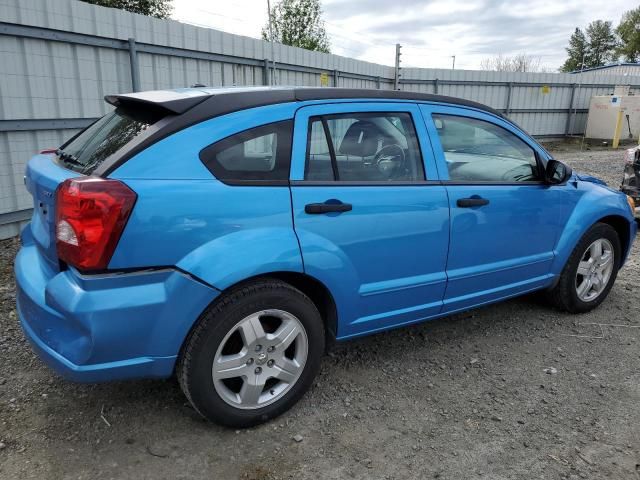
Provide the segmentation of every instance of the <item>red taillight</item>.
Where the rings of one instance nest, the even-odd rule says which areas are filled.
[[[56,196],[56,245],[59,258],[81,270],[101,270],[106,268],[109,262],[137,198],[136,194],[123,183],[117,180],[94,177],[86,177],[77,179],[68,179],[59,186]]]
[[[40,151],[40,154],[52,154],[57,152],[57,149],[55,148],[47,148]]]

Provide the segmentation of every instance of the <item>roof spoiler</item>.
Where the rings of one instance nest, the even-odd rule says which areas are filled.
[[[106,95],[104,98],[106,102],[116,107],[144,107],[163,110],[167,114],[181,114],[207,99],[210,96],[205,92],[192,91],[184,92],[180,92],[164,90],[152,91],[124,94]]]

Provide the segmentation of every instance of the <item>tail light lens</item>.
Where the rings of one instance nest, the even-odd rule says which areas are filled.
[[[106,269],[138,196],[121,181],[96,177],[87,177],[77,179],[68,179],[59,186],[56,197],[56,245],[59,258],[82,271]]]

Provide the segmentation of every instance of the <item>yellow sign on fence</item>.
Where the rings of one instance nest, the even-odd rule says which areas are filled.
[[[323,87],[328,87],[329,85],[329,77],[328,73],[324,72],[320,74],[320,85]]]
[[[543,85],[541,88],[542,95],[543,94],[549,94],[551,89],[551,87],[547,85]]]

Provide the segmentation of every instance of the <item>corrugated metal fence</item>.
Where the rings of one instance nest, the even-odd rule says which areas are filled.
[[[24,163],[40,148],[60,145],[67,138],[108,110],[103,95],[121,92],[179,87],[199,83],[210,86],[263,85],[272,83],[271,45],[264,41],[91,5],[74,0],[0,0],[0,239],[16,234],[20,224],[30,217],[31,200],[23,185]],[[550,74],[527,74],[406,68],[402,70],[401,89],[457,96],[484,103],[504,112],[535,136],[555,136],[583,133],[589,99],[593,95],[611,93],[615,84],[629,84],[629,77],[621,76]],[[392,67],[275,44],[276,73],[273,84],[288,85],[391,89],[394,75]]]

